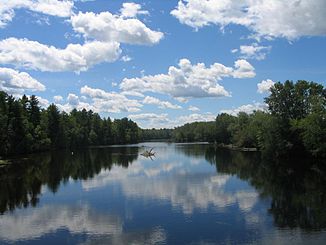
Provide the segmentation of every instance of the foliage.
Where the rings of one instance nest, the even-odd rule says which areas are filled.
[[[271,155],[277,157],[287,155],[304,155],[311,154],[318,157],[326,157],[326,89],[320,84],[301,80],[296,83],[287,80],[284,84],[277,82],[271,89],[270,96],[264,99],[268,106],[268,112],[257,111],[249,115],[241,111],[237,116],[234,116],[223,113],[217,116],[215,122],[202,122],[188,123],[183,126],[175,128],[172,133],[173,140],[177,142],[182,142],[205,141],[211,142],[215,141],[218,144],[231,145],[242,148],[257,148],[266,155]]]
[[[175,128],[173,131],[172,138],[173,136],[174,141],[179,142],[196,142],[194,141],[201,142],[199,141],[208,142],[213,142],[215,138],[215,123],[213,122],[196,122],[192,123],[188,123],[180,127]]]
[[[153,128],[154,129],[143,129],[141,132],[141,137],[142,141],[160,140],[168,140],[172,138],[172,135],[173,129],[169,129],[165,128],[161,129],[157,129]]]
[[[80,111],[74,109],[69,114],[62,112],[52,103],[46,110],[40,109],[36,96],[28,98],[24,96],[18,100],[0,91],[0,155],[6,155],[62,148],[75,148],[93,145],[100,145],[134,143],[140,141],[169,139],[178,142],[193,142],[197,141],[214,142],[218,144],[231,145],[242,148],[257,148],[267,155],[277,156],[295,154],[311,154],[318,157],[326,157],[326,89],[320,84],[300,80],[296,83],[289,81],[276,83],[270,90],[270,94],[265,100],[268,106],[268,112],[257,111],[249,115],[242,111],[236,117],[223,113],[217,116],[215,122],[199,122],[189,123],[173,129],[140,129],[135,122],[125,118],[112,121],[108,118],[103,119],[96,113],[84,109]]]
[[[56,105],[52,104],[46,109],[41,109],[38,101],[36,97],[32,95],[28,98],[25,94],[21,99],[16,99],[12,96],[0,91],[0,156],[4,156],[18,154],[65,148],[78,148],[93,145],[136,143],[140,140],[140,130],[136,123],[126,118],[114,120],[113,123],[110,118],[106,118],[102,119],[98,114],[84,109],[80,111],[74,109],[68,114],[64,112],[60,112]]]

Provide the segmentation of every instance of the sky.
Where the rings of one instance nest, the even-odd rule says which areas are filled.
[[[17,97],[24,94],[37,96],[41,106],[45,107],[52,103],[56,104],[61,111],[69,112],[74,108],[92,110],[103,117],[118,118],[127,117],[135,121],[143,128],[170,128],[194,121],[211,121],[220,113],[228,113],[234,115],[241,111],[250,113],[256,110],[266,110],[264,100],[269,94],[269,88],[276,82],[304,80],[318,82],[325,86],[326,64],[326,0],[320,0],[204,0],[159,0],[131,1],[107,0],[0,0],[0,89]]]

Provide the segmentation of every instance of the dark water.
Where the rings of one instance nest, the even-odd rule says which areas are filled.
[[[131,146],[94,149],[71,153],[59,152],[48,154],[42,154],[21,160],[19,164],[0,169],[0,244],[188,244],[326,244],[326,178],[324,172],[303,162],[278,163],[271,161],[263,161],[258,154],[223,151],[204,144],[179,144],[150,143]],[[151,160],[140,155],[143,150],[153,146],[157,156]]]

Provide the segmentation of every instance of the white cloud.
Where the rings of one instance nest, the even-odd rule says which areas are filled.
[[[150,113],[132,114],[128,115],[129,118],[137,122],[137,124],[141,126],[143,128],[174,128],[174,127],[183,125],[187,123],[197,122],[210,121],[214,121],[216,117],[216,116],[211,113],[207,112],[209,113],[201,113],[203,114],[195,113],[187,115],[183,115],[178,117],[174,117],[173,119],[169,118],[168,114],[164,113],[158,114],[154,113]]]
[[[120,93],[123,95],[128,96],[141,97],[141,98],[145,97],[142,93],[134,91],[124,91]]]
[[[222,110],[219,112],[224,113],[226,113],[235,116],[239,114],[237,113],[244,112],[250,114],[254,112],[255,111],[266,111],[267,109],[267,104],[263,103],[257,103],[259,102],[252,104],[243,105],[237,108],[233,109]]]
[[[171,102],[167,101],[162,101],[157,98],[152,97],[150,96],[146,96],[143,101],[144,104],[149,104],[158,105],[159,108],[164,109],[181,109],[182,107],[178,105],[172,104]]]
[[[57,103],[61,102],[62,100],[63,102],[63,97],[59,95],[55,95],[57,96],[53,96],[54,101]]]
[[[268,79],[267,80],[263,80],[259,83],[257,85],[257,92],[260,93],[264,93],[269,92],[270,88],[275,84],[272,80]]]
[[[79,103],[79,97],[76,95],[72,93],[69,93],[67,99],[68,103],[71,105],[78,105]]]
[[[68,17],[72,15],[72,10],[75,3],[71,0],[45,0],[47,1],[41,0],[0,0],[0,28],[4,27],[10,22],[11,22],[15,14],[15,9],[23,8],[32,11],[44,14],[60,17]]]
[[[124,62],[128,62],[132,60],[132,58],[130,57],[131,56],[125,55],[121,57],[121,60]]]
[[[179,126],[183,125],[187,123],[198,122],[204,122],[214,121],[216,117],[216,116],[211,113],[207,113],[201,114],[197,113],[193,113],[193,114],[178,117],[175,121],[174,124]]]
[[[233,0],[208,0],[204,1],[200,0],[180,0],[177,7],[171,11],[172,15],[179,19],[181,23],[188,25],[196,29],[205,26],[213,24],[217,25],[223,28],[228,25],[234,24],[244,26],[251,30],[255,36],[260,37],[273,38],[282,37],[290,40],[304,36],[322,36],[326,35],[326,23],[325,19],[326,1],[322,0],[290,0],[286,1],[282,0],[245,0],[241,1]]]
[[[225,90],[218,82],[220,80],[224,77],[245,78],[250,78],[255,76],[254,68],[252,67],[250,63],[244,60],[237,60],[235,63],[235,68],[225,66],[219,63],[213,63],[210,67],[206,67],[205,64],[201,63],[194,65],[187,59],[181,59],[178,64],[179,68],[173,66],[169,67],[167,74],[162,74],[145,76],[138,78],[125,78],[120,85],[121,90],[144,92],[149,91],[159,93],[168,94],[176,98],[183,98],[216,97],[230,96],[230,93]]]
[[[199,111],[201,110],[197,107],[193,106],[190,105],[188,109],[190,111],[196,112],[194,111]]]
[[[43,91],[45,90],[45,86],[41,83],[35,79],[31,77],[28,73],[24,72],[20,72],[13,69],[7,68],[1,68],[0,66],[0,90],[2,90],[10,94],[21,94],[25,92],[25,90],[34,91]]]
[[[59,104],[59,100],[56,105],[61,111],[70,112],[74,109],[81,110],[83,109],[90,110],[97,112],[98,112],[94,106],[88,103],[81,101],[79,97],[75,94],[71,93],[69,93],[66,99],[67,103],[63,104]]]
[[[141,6],[142,5],[131,2],[125,2],[127,3],[123,3],[123,7],[120,9],[121,15],[122,17],[127,18],[133,18],[137,16],[138,15],[149,15],[149,12],[145,10],[141,10]]]
[[[171,122],[170,121],[168,118],[168,114],[164,113],[160,114],[150,113],[143,113],[139,114],[132,114],[128,115],[128,118],[137,122],[138,125],[143,128],[151,128],[156,127],[154,128],[166,127],[170,127],[167,125]]]
[[[236,78],[251,78],[255,76],[254,68],[250,63],[245,60],[241,59],[242,60],[237,60],[235,63],[235,68],[236,68],[233,73],[233,77]]]
[[[13,9],[25,7],[30,3],[34,10],[51,14],[60,14],[63,16],[71,16],[70,21],[74,31],[78,34],[82,34],[86,40],[84,44],[68,44],[66,48],[62,49],[32,41],[25,39],[10,38],[0,41],[0,64],[8,64],[29,69],[54,72],[73,71],[77,72],[84,71],[97,64],[103,62],[113,62],[119,59],[121,52],[120,43],[147,45],[152,45],[157,43],[164,37],[163,33],[152,30],[139,20],[135,18],[137,14],[144,14],[148,12],[141,10],[140,5],[131,3],[127,3],[123,4],[122,15],[115,15],[108,12],[102,12],[98,14],[91,12],[75,14],[71,15],[71,9],[73,5],[73,1],[63,0],[64,1],[50,0],[45,1],[13,0],[10,4],[0,5],[0,27],[1,25],[1,20],[6,21],[10,20],[14,14]],[[126,62],[132,59],[126,55],[120,59]],[[1,18],[1,7],[4,13]],[[68,5],[72,4],[71,8],[68,8]]]
[[[71,23],[75,32],[83,34],[85,38],[95,39],[100,41],[109,42],[115,42],[133,44],[148,45],[152,45],[157,43],[164,37],[163,33],[149,29],[144,23],[139,20],[134,18],[130,19],[126,19],[120,16],[111,14],[110,12],[102,12],[98,14],[92,12],[88,12],[84,13],[79,12],[79,13],[71,17]]]
[[[46,99],[39,96],[36,96],[37,100],[39,101],[39,105],[44,108],[47,108],[50,104],[50,102]]]
[[[125,95],[114,92],[107,92],[101,89],[96,89],[86,86],[85,86],[81,88],[80,93],[92,99],[92,105],[94,108],[93,110],[97,112],[111,112],[115,113],[126,112],[138,112],[143,105],[138,102],[137,100],[129,99],[125,96]]]
[[[236,50],[234,53],[238,51],[239,51],[240,54],[240,57],[245,59],[249,59],[264,60],[266,57],[267,53],[269,53],[271,49],[271,46],[260,46],[256,43],[252,43],[251,45],[241,45],[239,50],[238,49],[234,49]],[[233,51],[232,49],[231,53]]]
[[[68,71],[76,71],[74,72],[84,71],[96,64],[103,62],[112,62],[118,59],[121,52],[119,43],[115,42],[100,42],[96,41],[92,42],[88,42],[82,45],[78,44],[70,44],[64,49],[58,49],[52,46],[48,46],[35,41],[31,41],[27,39],[8,38],[4,40],[0,41],[0,64],[9,64],[24,68],[45,71],[57,72]]]

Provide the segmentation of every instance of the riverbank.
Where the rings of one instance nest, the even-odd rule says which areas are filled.
[[[252,147],[253,148],[242,147],[238,147],[234,145],[230,144],[216,144],[215,142],[214,146],[217,148],[220,148],[227,149],[235,151],[250,152],[255,152],[260,151],[256,148]]]

